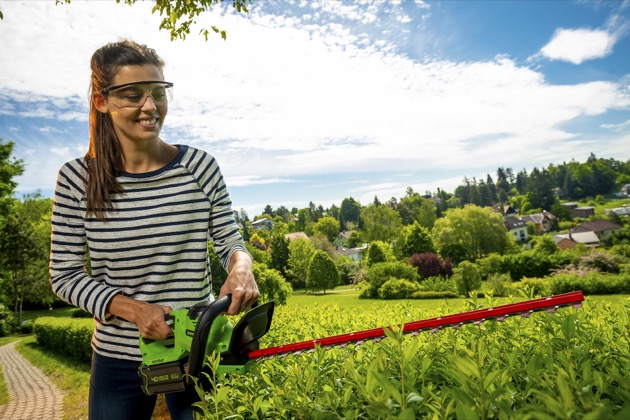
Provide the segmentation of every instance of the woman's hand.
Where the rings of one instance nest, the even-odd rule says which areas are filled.
[[[219,297],[232,293],[232,301],[227,313],[230,315],[235,315],[246,310],[260,297],[260,294],[252,270],[253,263],[251,257],[247,253],[240,251],[235,251],[230,259],[229,272],[228,276],[220,291]]]
[[[136,324],[141,336],[144,338],[156,340],[163,340],[172,335],[173,333],[172,329],[166,324],[165,315],[171,312],[172,308],[167,306],[163,306],[140,301],[118,294],[113,297],[108,306],[108,312],[114,315]]]

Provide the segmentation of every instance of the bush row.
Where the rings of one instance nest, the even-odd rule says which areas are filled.
[[[93,330],[93,320],[84,318],[69,318],[41,317],[37,318],[33,326],[33,331],[39,344],[53,352],[62,353],[77,360],[84,362],[90,362],[92,353],[90,344]]]

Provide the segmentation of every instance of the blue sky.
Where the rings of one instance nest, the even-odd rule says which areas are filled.
[[[248,15],[239,15],[224,7],[203,15],[188,39],[171,42],[167,32],[158,30],[160,17],[151,13],[151,1],[128,6],[105,1],[77,1],[56,7],[53,0],[0,1],[4,18],[0,23],[0,138],[16,142],[15,154],[28,165],[17,190],[21,193],[39,192],[51,197],[59,167],[66,161],[83,155],[87,148],[87,95],[90,55],[102,44],[127,37],[154,47],[166,62],[165,78],[175,83],[175,94],[161,138],[170,143],[197,146],[218,157],[236,209],[255,217],[265,205],[303,208],[311,201],[327,207],[351,196],[366,205],[377,195],[381,201],[404,196],[408,186],[419,192],[452,191],[466,177],[495,176],[497,167],[511,167],[516,171],[587,158],[589,154],[626,161],[630,158],[630,1],[342,1],[254,1]],[[213,24],[228,31],[228,41],[213,36],[206,42],[196,30]]]

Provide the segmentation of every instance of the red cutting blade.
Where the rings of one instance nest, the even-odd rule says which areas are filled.
[[[580,305],[584,298],[582,291],[578,291],[559,295],[525,301],[518,303],[504,305],[492,308],[488,308],[407,323],[403,325],[403,333],[419,332],[427,330],[433,330],[449,326],[458,326],[469,323],[495,319],[517,314],[528,315],[535,311],[554,310],[562,306]],[[313,349],[317,346],[331,346],[384,337],[384,328],[392,329],[392,327],[384,327],[310,340],[261,349],[252,351],[249,355],[249,359],[253,360]]]

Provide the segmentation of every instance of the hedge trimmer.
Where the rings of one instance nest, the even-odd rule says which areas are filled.
[[[311,351],[318,347],[345,346],[352,343],[357,345],[369,340],[380,340],[386,336],[385,330],[393,327],[378,328],[259,349],[259,339],[269,331],[274,308],[273,301],[258,306],[245,313],[234,327],[225,314],[231,302],[231,294],[211,302],[201,302],[188,309],[175,310],[166,316],[173,321],[174,336],[168,340],[156,341],[139,339],[143,362],[139,369],[143,390],[148,395],[182,391],[189,384],[200,378],[206,356],[216,351],[220,357],[217,374],[233,372],[241,373],[247,371],[252,362],[269,358]],[[458,328],[465,324],[473,323],[478,325],[488,320],[504,321],[508,316],[519,315],[526,317],[537,311],[555,312],[558,308],[567,306],[580,307],[584,297],[581,291],[569,293],[451,315],[412,322],[402,325],[402,332],[416,335],[424,331],[436,332],[445,327]]]

